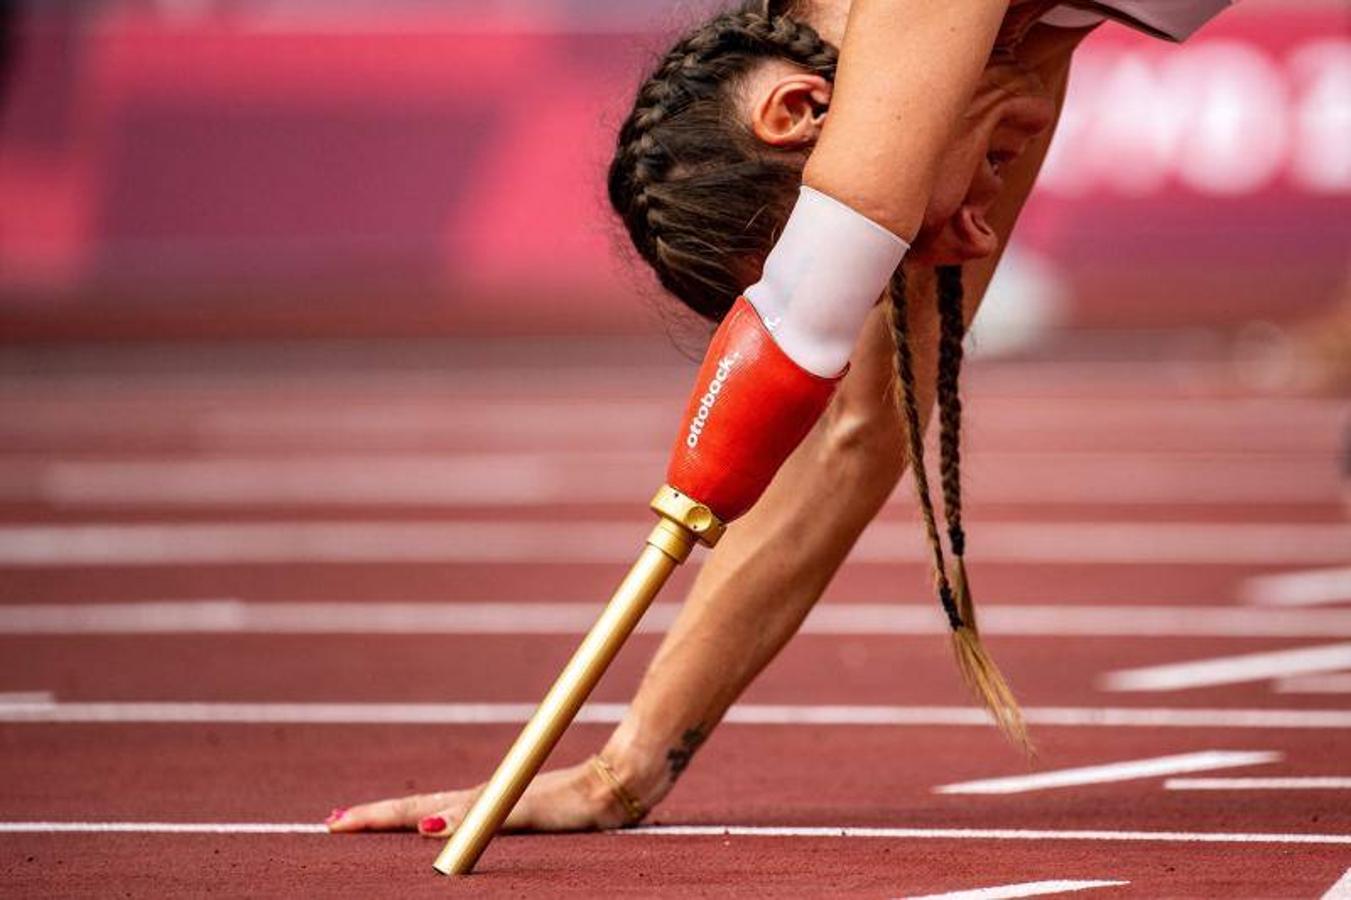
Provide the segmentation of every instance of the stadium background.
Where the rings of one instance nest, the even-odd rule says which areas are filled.
[[[685,329],[641,270],[626,259],[603,196],[603,168],[639,74],[673,30],[696,19],[709,3],[518,0],[514,2],[317,2],[313,0],[106,0],[19,4],[11,34],[0,133],[0,332],[8,339],[657,334]],[[1013,263],[994,297],[1019,296],[1012,330],[1231,328],[1251,320],[1295,321],[1330,303],[1345,283],[1351,248],[1351,47],[1346,6],[1333,2],[1247,0],[1179,50],[1114,27],[1100,30],[1082,52],[1053,156],[1021,225]]]

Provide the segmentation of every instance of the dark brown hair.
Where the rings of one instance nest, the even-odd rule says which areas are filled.
[[[640,256],[655,270],[663,286],[694,312],[719,322],[744,289],[759,278],[763,263],[786,220],[800,184],[805,152],[774,149],[761,143],[737,114],[739,88],[745,76],[765,60],[784,59],[833,81],[838,52],[786,4],[760,1],[717,16],[679,39],[640,86],[631,113],[620,128],[615,155],[608,172],[608,195]],[[907,451],[932,556],[936,589],[952,629],[957,658],[965,679],[990,710],[1003,730],[1026,749],[1029,745],[1015,699],[979,641],[966,573],[960,473],[961,401],[957,390],[965,328],[961,268],[940,266],[936,275],[941,330],[937,386],[940,421],[940,458],[943,504],[953,568],[949,574],[928,483],[912,359],[906,324],[908,293],[904,270],[898,267],[889,287],[896,351],[897,399],[907,432]]]
[[[762,264],[789,213],[800,181],[806,154],[766,148],[736,115],[736,93],[745,75],[767,59],[784,59],[833,80],[837,51],[810,26],[761,2],[716,17],[679,39],[640,86],[632,111],[621,127],[607,182],[609,200],[624,224],[635,248],[669,291],[702,317],[719,322],[743,289],[758,278]]]

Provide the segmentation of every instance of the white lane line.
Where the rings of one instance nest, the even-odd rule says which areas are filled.
[[[115,701],[0,704],[0,723],[159,723],[182,724],[215,723],[256,724],[424,724],[467,725],[524,723],[536,708],[531,703],[262,703]],[[1351,728],[1351,710],[1203,709],[1032,707],[1023,709],[1028,723],[1048,727],[1204,728],[1341,730]],[[747,704],[732,707],[725,719],[728,724],[897,727],[910,726],[989,726],[989,717],[982,709],[960,706],[911,706],[777,705]],[[617,724],[626,712],[624,704],[592,703],[582,708],[576,721],[591,724]]]
[[[117,603],[0,605],[0,635],[35,634],[160,634],[190,633],[327,634],[445,634],[450,635],[525,634],[573,635],[586,632],[600,612],[599,603],[425,602],[252,602],[224,599]],[[1351,610],[1297,610],[1187,606],[1101,606],[1000,604],[982,609],[982,631],[991,635],[1078,636],[1351,637]],[[822,635],[927,635],[948,633],[948,624],[935,604],[865,603],[826,603],[815,608],[804,622],[802,633]],[[639,630],[655,634],[669,629],[681,607],[676,603],[655,603],[644,618]]]
[[[639,837],[763,837],[966,840],[991,841],[1058,841],[1197,843],[1229,843],[1351,845],[1351,834],[1309,833],[1264,833],[1022,829],[950,829],[835,827],[715,826],[651,826],[615,831],[616,835]],[[0,821],[0,833],[19,834],[66,833],[210,834],[229,835],[268,834],[301,834],[328,835],[326,826],[315,823],[203,823]]]
[[[1129,881],[1107,880],[1052,880],[1001,885],[936,894],[908,896],[904,900],[1009,900],[1019,898],[1076,892],[1098,888],[1127,885]]]
[[[160,834],[264,835],[277,834],[328,834],[328,829],[324,824],[297,823],[180,823],[146,822],[0,822],[0,834],[110,833]]]
[[[905,828],[739,826],[653,826],[622,830],[615,834],[638,836],[685,837],[739,837],[870,838],[1013,841],[1097,841],[1116,842],[1326,844],[1351,845],[1351,834],[1182,832],[1156,831],[1074,830],[1008,829],[941,829]]]
[[[1333,671],[1351,667],[1351,642],[1247,654],[1114,671],[1102,677],[1100,685],[1104,690],[1121,692],[1138,691],[1170,691],[1241,683],[1311,673]]]
[[[36,461],[25,464],[32,477],[0,482],[0,497],[42,501],[64,506],[99,505],[228,506],[278,504],[310,507],[375,503],[394,506],[469,505],[534,506],[577,501],[575,486],[599,469],[608,473],[604,480],[591,479],[585,503],[620,502],[644,495],[666,455],[642,451],[556,452],[450,452],[439,454],[324,455],[302,459],[291,457],[184,459],[180,457],[129,461]],[[1337,474],[1332,468],[1294,464],[1288,459],[1215,454],[1047,453],[981,453],[969,473],[987,502],[1171,504],[1184,503],[1239,504],[1332,503],[1338,498]]]
[[[1246,580],[1240,590],[1240,599],[1251,604],[1273,606],[1304,606],[1351,601],[1351,567],[1339,567],[1252,577]]]
[[[1174,778],[1166,780],[1164,786],[1168,790],[1336,790],[1351,789],[1351,777],[1318,777],[1227,778]]]
[[[550,521],[513,522],[459,519],[433,522],[323,521],[224,523],[33,525],[0,526],[0,566],[160,566],[205,564],[330,563],[630,563],[651,525],[645,520],[570,520],[565,529]],[[981,559],[988,562],[1041,563],[1209,565],[1300,564],[1343,560],[1351,543],[1351,525],[1319,523],[1036,522],[990,522],[979,525]],[[850,556],[855,561],[885,563],[922,561],[928,555],[917,529],[908,522],[880,522],[869,527]]]
[[[1273,685],[1273,690],[1277,693],[1285,693],[1340,694],[1351,693],[1351,672],[1341,672],[1323,675],[1305,675],[1278,680]]]
[[[1321,900],[1351,900],[1351,869],[1348,869],[1336,883],[1330,887],[1328,891],[1323,894]]]
[[[1058,788],[1152,778],[1171,774],[1256,765],[1279,761],[1281,753],[1261,751],[1202,751],[1197,752],[1042,772],[1026,775],[976,780],[935,787],[933,792],[943,794],[1011,794]]]

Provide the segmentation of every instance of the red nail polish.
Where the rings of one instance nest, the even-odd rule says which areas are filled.
[[[325,821],[325,823],[330,825],[338,821],[345,815],[349,808],[334,808]]]
[[[441,816],[430,816],[421,820],[419,824],[419,829],[421,832],[434,834],[445,830],[446,826],[446,821]]]

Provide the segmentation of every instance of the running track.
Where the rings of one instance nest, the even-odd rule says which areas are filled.
[[[968,389],[971,560],[991,642],[1027,706],[1042,754],[1030,768],[982,726],[956,681],[926,583],[908,491],[901,489],[802,634],[752,690],[642,832],[499,839],[474,878],[448,885],[429,870],[437,845],[408,835],[328,837],[316,825],[333,805],[472,783],[486,776],[644,536],[665,445],[692,369],[665,350],[617,345],[434,345],[11,350],[0,358],[0,863],[10,895],[421,895],[543,892],[562,895],[764,894],[869,896],[1351,897],[1351,538],[1337,466],[1345,404],[1245,395],[1218,364],[1180,354],[1145,362],[1118,347],[1098,359],[979,364]],[[630,694],[691,573],[679,574],[554,758],[573,762],[594,749]]]

